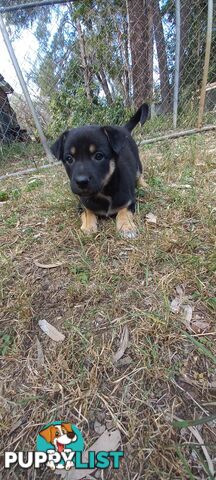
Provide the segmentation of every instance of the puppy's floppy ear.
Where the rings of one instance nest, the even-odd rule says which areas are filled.
[[[109,142],[113,150],[116,154],[119,154],[121,150],[125,143],[127,136],[120,128],[108,126],[105,126],[104,128],[103,126],[103,130],[108,139]]]
[[[59,160],[63,160],[64,150],[64,145],[67,135],[69,132],[68,130],[64,132],[63,133],[50,148],[53,155]]]
[[[51,427],[48,427],[45,429],[39,432],[40,435],[49,443],[51,443],[52,436],[51,429],[53,427],[49,426]]]

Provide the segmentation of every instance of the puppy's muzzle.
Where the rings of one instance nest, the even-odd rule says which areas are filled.
[[[79,188],[79,189],[83,189],[86,190],[88,188],[90,180],[90,177],[86,175],[79,175],[74,179],[76,183]]]

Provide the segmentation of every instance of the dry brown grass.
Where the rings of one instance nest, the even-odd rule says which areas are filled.
[[[1,395],[2,400],[1,433],[2,450],[34,450],[36,437],[41,425],[51,420],[68,419],[82,429],[87,447],[98,437],[93,427],[96,419],[109,428],[115,426],[121,430],[125,455],[120,472],[104,472],[104,478],[121,480],[205,479],[210,478],[206,460],[198,443],[187,428],[181,430],[172,426],[173,418],[195,419],[214,414],[216,410],[215,337],[214,308],[215,304],[214,251],[215,182],[215,134],[208,134],[146,147],[142,154],[148,191],[139,191],[136,220],[141,235],[134,241],[122,240],[116,233],[113,220],[100,222],[99,234],[91,238],[84,237],[79,229],[80,225],[76,201],[69,191],[69,185],[62,167],[37,174],[33,183],[30,177],[9,179],[1,183],[0,190],[7,192],[8,201],[1,203],[2,224],[1,283],[2,308],[1,315],[2,372]],[[185,325],[182,312],[174,315],[170,310],[170,300],[176,296],[175,287],[181,285],[189,303],[193,308],[193,319],[207,322],[206,330],[198,332]],[[212,460],[216,457],[216,427],[212,422],[197,427]],[[41,331],[38,325],[39,319],[45,319],[57,327],[67,337],[63,343],[57,345]],[[129,344],[122,361],[114,365],[112,359],[117,349],[124,325],[129,329]],[[35,476],[34,472],[24,473],[15,470],[9,475],[3,474],[3,479],[52,478],[48,472]],[[50,270],[36,267],[35,260],[45,263],[62,262],[62,266]],[[39,339],[45,359],[43,368],[37,363],[37,339]],[[147,225],[145,217],[150,211],[158,217],[156,226]],[[190,337],[199,341],[210,353],[211,357],[194,345]],[[192,188],[177,188],[183,184]]]

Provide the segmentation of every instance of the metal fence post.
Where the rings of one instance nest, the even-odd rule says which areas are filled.
[[[212,32],[213,20],[213,0],[208,0],[208,18],[207,27],[206,42],[205,59],[203,73],[202,86],[201,90],[199,107],[198,122],[198,128],[201,128],[202,124],[205,105],[206,91],[206,87],[208,79],[209,66],[211,49]]]
[[[35,109],[28,91],[27,85],[26,84],[21,70],[16,57],[6,28],[3,19],[0,14],[0,29],[5,43],[9,54],[17,75],[19,81],[24,95],[28,106],[33,118],[42,144],[49,162],[53,162],[53,158],[45,137]]]
[[[176,39],[175,60],[175,69],[174,88],[173,109],[173,128],[176,129],[177,125],[178,106],[179,88],[179,83],[180,61],[180,47],[181,29],[181,25],[180,4],[180,0],[176,0]]]

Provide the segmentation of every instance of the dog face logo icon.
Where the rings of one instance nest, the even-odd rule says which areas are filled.
[[[76,451],[82,452],[84,448],[84,442],[81,433],[78,428],[70,423],[64,422],[60,422],[56,421],[49,424],[42,428],[37,437],[36,451],[47,452],[49,459],[46,465],[52,469],[52,470],[64,468],[68,470],[74,466],[72,459]]]
[[[71,424],[67,423],[62,423],[61,425],[55,424],[57,425],[52,425],[48,427],[41,431],[40,430],[40,435],[49,443],[50,443],[54,445],[56,450],[60,453],[65,450],[65,445],[67,445],[73,442],[74,441],[76,441],[77,437],[75,433],[72,428]]]

